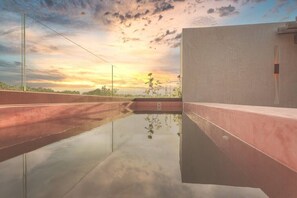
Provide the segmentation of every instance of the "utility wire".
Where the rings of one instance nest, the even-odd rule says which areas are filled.
[[[88,49],[77,43],[63,34],[57,31],[44,23],[37,19],[27,14],[25,15],[27,16],[40,24],[49,29],[57,34],[70,42],[75,45],[89,53],[102,61],[106,63],[108,63],[112,65],[112,63],[105,59],[99,56]],[[11,13],[11,10],[5,8],[1,8],[7,11],[10,11]],[[17,11],[15,12],[19,12],[21,11]]]
[[[67,37],[61,33],[52,28],[40,21],[28,15],[26,15],[30,18],[34,20],[42,25],[47,28],[51,30],[65,39],[77,46],[89,53],[106,63],[112,64],[110,62],[103,58],[97,55],[91,51],[84,47]]]

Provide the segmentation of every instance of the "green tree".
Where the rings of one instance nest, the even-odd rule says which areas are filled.
[[[0,90],[21,90],[21,87],[17,86],[15,86],[9,85],[3,82],[0,82]]]
[[[155,80],[155,78],[154,78],[152,73],[148,73],[148,77],[147,82],[144,83],[148,85],[148,87],[145,91],[146,94],[150,96],[156,96],[160,95],[159,91],[160,91],[162,87],[161,84],[162,84],[159,80]]]
[[[36,92],[49,92],[54,93],[55,91],[53,89],[47,88],[38,87],[36,88],[31,87],[27,87],[27,91]]]
[[[62,90],[64,91],[58,91],[57,93],[71,94],[80,94],[80,92],[78,91],[66,90]]]
[[[85,95],[94,95],[107,96],[111,96],[112,94],[112,90],[108,88],[105,87],[107,86],[103,86],[100,88],[98,88],[94,90],[87,92],[82,93]],[[113,89],[113,95],[117,95],[116,94],[118,90],[119,89]]]
[[[36,87],[38,88],[34,87],[31,87],[27,86],[27,91],[32,92],[42,92],[57,93],[74,94],[80,94],[80,92],[78,91],[68,90],[60,91],[56,91],[50,88]],[[9,85],[3,82],[0,82],[0,90],[16,90],[21,91],[23,90],[21,86],[17,86]]]
[[[176,124],[179,128],[179,130],[177,134],[179,136],[180,136],[182,129],[182,115],[180,114],[174,114],[173,117],[173,122],[176,123]]]

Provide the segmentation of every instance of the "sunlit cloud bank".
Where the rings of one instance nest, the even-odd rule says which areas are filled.
[[[62,0],[37,0],[27,1],[5,0],[0,2],[1,13],[0,18],[1,23],[0,34],[0,80],[13,84],[20,84],[20,13],[25,12],[28,16],[26,21],[28,85],[52,88],[57,90],[72,89],[84,91],[103,86],[111,86],[111,65],[114,65],[114,87],[129,89],[134,88],[140,89],[144,87],[147,75],[150,71],[164,84],[170,85],[170,82],[177,81],[177,77],[180,73],[180,65],[179,50],[182,28],[211,26],[291,20],[297,15],[297,2],[293,0],[277,0],[273,1],[263,0],[152,0],[74,0],[70,1]],[[87,48],[88,52],[77,45]]]

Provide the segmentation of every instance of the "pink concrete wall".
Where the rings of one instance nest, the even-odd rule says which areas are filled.
[[[90,96],[69,94],[47,93],[25,92],[10,91],[6,91],[0,90],[0,105],[3,104],[22,104],[43,103],[58,103],[89,102],[100,102],[121,101],[129,101],[132,99],[126,98],[117,97],[101,96]]]
[[[131,99],[124,98],[89,96],[71,95],[63,94],[41,93],[20,92],[10,91],[0,91],[0,128],[3,128],[51,120],[80,116],[84,115],[84,116],[93,114],[104,111],[119,110],[119,109],[128,111],[145,112],[182,112],[182,104],[181,99],[171,98],[154,98],[136,99],[132,103]]]
[[[180,101],[134,101],[130,108],[134,111],[137,112],[180,112],[181,114],[182,110],[182,102]]]
[[[72,117],[85,116],[90,116],[94,114],[106,111],[111,111],[115,110],[119,111],[124,111],[129,102],[104,102],[100,103],[80,103],[58,104],[46,104],[16,105],[12,106],[6,105],[0,106],[0,129],[3,128],[21,125],[34,123],[49,120],[53,120]]]
[[[235,137],[264,153],[275,160],[297,172],[297,109],[291,109],[267,107],[239,106],[241,105],[225,105],[223,104],[219,105],[208,103],[209,104],[199,103],[184,103],[184,112],[195,121],[195,118],[202,118],[226,131],[230,135]],[[219,134],[211,130],[204,130],[212,140],[218,139]],[[224,149],[224,138],[220,137],[220,141],[216,140],[216,143]]]

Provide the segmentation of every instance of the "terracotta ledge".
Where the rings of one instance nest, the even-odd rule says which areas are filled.
[[[182,98],[164,98],[160,97],[162,98],[134,98],[133,101],[137,101],[138,102],[142,101],[143,102],[148,101],[146,102],[159,101],[169,101],[174,102],[174,101],[178,102],[182,102]]]
[[[95,114],[104,112],[113,111],[123,112],[128,110],[127,108],[130,102],[99,102],[95,103],[80,103],[58,104],[36,104],[14,105],[0,105],[0,129],[10,127],[29,124],[51,120],[64,119],[62,118],[78,117],[82,116],[87,117],[91,117]]]
[[[133,98],[116,97],[118,96],[113,97],[109,96],[92,96],[88,95],[70,94],[55,93],[35,92],[30,92],[12,91],[0,90],[0,105],[3,104],[23,104],[44,103],[69,103],[90,102],[100,102],[121,101],[131,101],[132,99]]]
[[[202,118],[226,131],[229,134],[237,138],[246,143],[296,172],[297,172],[297,109],[289,108],[263,107],[253,106],[237,105],[206,103],[184,103],[184,112],[189,115],[194,122],[196,117]],[[212,139],[217,139],[216,134],[207,131],[204,132]]]
[[[182,101],[179,99],[170,100],[170,98],[167,100],[163,98],[157,99],[159,98],[155,98],[153,99],[148,99],[144,100],[140,99],[138,100],[134,100],[130,107],[130,109],[134,111],[136,113],[150,113],[148,112],[155,113],[181,113],[182,111]]]

